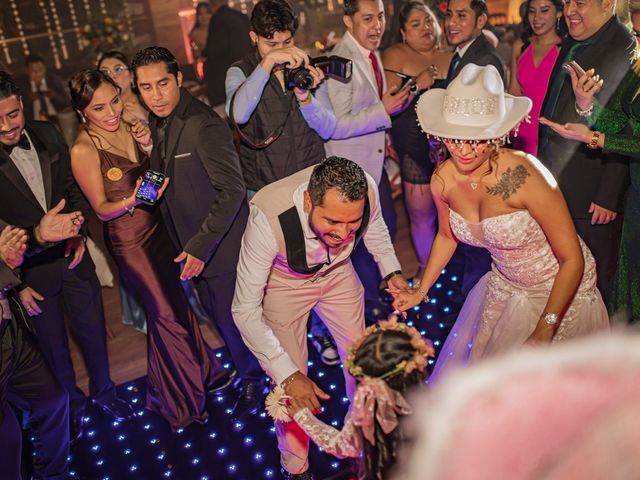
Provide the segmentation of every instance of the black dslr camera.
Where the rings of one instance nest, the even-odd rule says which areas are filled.
[[[310,59],[310,64],[322,70],[326,76],[345,81],[351,79],[352,69],[352,61],[342,57],[333,55],[329,57],[323,56]],[[297,87],[303,90],[307,90],[311,88],[314,80],[308,69],[303,66],[293,69],[285,69],[284,72],[285,85],[287,89],[292,90]]]

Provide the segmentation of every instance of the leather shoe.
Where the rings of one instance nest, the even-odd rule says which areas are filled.
[[[105,403],[103,403],[94,399],[93,403],[97,405],[105,412],[112,416],[116,420],[120,422],[132,418],[134,414],[132,407],[128,403],[121,399],[116,396],[109,401]]]
[[[233,370],[222,368],[214,370],[210,377],[210,381],[207,387],[207,394],[221,395],[234,388],[238,379],[237,370],[233,369]]]
[[[265,388],[265,384],[262,379],[254,380],[243,379],[242,382],[241,387],[237,401],[233,409],[232,416],[233,421],[238,422],[243,422],[258,411],[264,397]]]

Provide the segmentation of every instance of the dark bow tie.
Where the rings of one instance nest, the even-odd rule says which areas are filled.
[[[17,147],[25,150],[29,150],[31,149],[31,145],[29,140],[26,135],[22,133],[19,139],[18,143],[17,143],[13,145],[8,145],[4,144],[2,145],[4,150],[5,150],[10,156],[13,151],[13,149]]]

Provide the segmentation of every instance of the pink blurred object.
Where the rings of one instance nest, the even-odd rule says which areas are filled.
[[[640,479],[640,338],[636,333],[627,332],[623,334],[593,336],[585,340],[575,340],[549,349],[543,348],[525,350],[452,374],[440,383],[421,400],[413,399],[416,414],[410,427],[418,439],[410,455],[401,464],[406,466],[402,479],[474,480],[529,479],[561,480]]]

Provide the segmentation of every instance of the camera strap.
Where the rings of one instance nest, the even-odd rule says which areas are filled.
[[[229,120],[238,133],[241,140],[248,146],[253,149],[258,150],[265,149],[280,137],[287,122],[291,111],[291,100],[289,103],[289,107],[286,115],[282,123],[265,138],[259,142],[255,142],[240,129],[234,118],[233,111],[234,102],[236,94],[244,83],[244,81],[235,91],[232,96],[230,103],[229,114]],[[292,91],[292,96],[296,96],[295,95]]]

